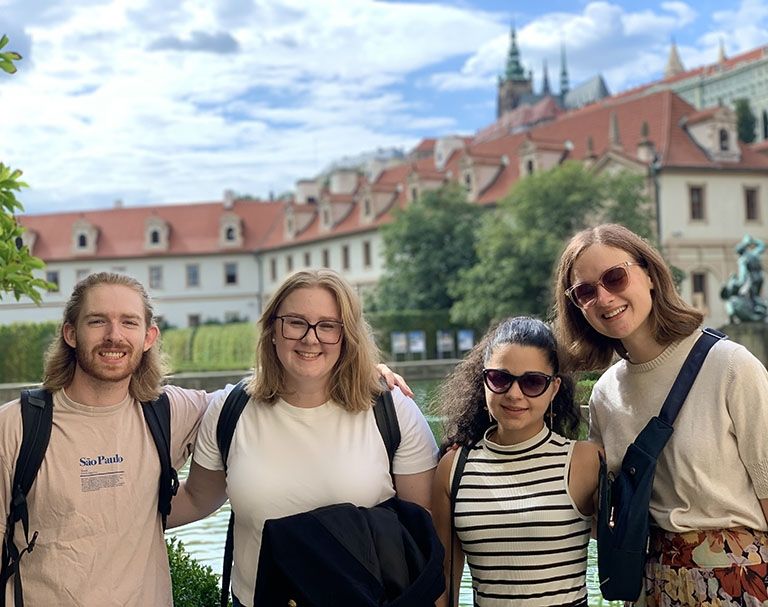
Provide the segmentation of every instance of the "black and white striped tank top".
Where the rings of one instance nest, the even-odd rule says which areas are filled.
[[[460,482],[455,505],[455,527],[471,572],[476,606],[507,607],[519,606],[534,607],[586,604],[586,585],[587,549],[592,521],[578,512],[567,490],[568,473],[574,442],[545,428],[534,437],[514,446],[502,446],[488,440],[492,427],[470,452]]]

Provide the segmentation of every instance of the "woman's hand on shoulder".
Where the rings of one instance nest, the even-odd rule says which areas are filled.
[[[570,467],[569,482],[569,489],[572,497],[577,507],[583,515],[594,515],[596,501],[595,497],[598,489],[601,447],[590,441],[577,441],[574,446]]]
[[[408,398],[413,398],[414,394],[402,376],[392,371],[388,366],[382,363],[376,365],[376,369],[381,379],[383,379],[390,390],[397,386]]]

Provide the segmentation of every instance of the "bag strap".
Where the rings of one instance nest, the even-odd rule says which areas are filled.
[[[659,418],[672,426],[679,413],[684,402],[688,395],[706,357],[713,346],[720,341],[728,338],[725,334],[715,329],[705,327],[687,357],[659,413]]]
[[[156,447],[160,463],[158,510],[161,514],[163,530],[166,530],[167,518],[171,511],[171,503],[178,490],[179,485],[178,474],[172,464],[171,453],[171,421],[170,402],[168,396],[164,391],[156,400],[141,403],[144,418]]]
[[[40,469],[50,438],[52,423],[53,404],[51,393],[43,389],[31,389],[20,392],[22,428],[22,440],[16,462],[11,493],[11,499],[2,548],[2,562],[0,568],[0,606],[5,607],[5,588],[10,577],[14,575],[14,604],[18,607],[24,607],[23,590],[19,566],[22,556],[34,549],[38,533],[34,532],[30,541],[29,534],[29,518],[26,497]],[[15,524],[21,520],[27,545],[20,552],[14,541]]]
[[[650,455],[658,459],[673,430],[673,425],[687,397],[709,351],[717,343],[723,339],[728,339],[725,334],[717,330],[705,327],[688,355],[665,400],[658,416],[653,417],[638,435],[634,442]]]
[[[373,407],[373,411],[377,426],[387,451],[390,475],[393,479],[394,485],[393,462],[394,458],[401,441],[401,435],[400,428],[391,391],[385,388],[377,397]]]
[[[456,532],[455,527],[455,505],[461,479],[468,457],[471,448],[463,444],[456,455],[456,460],[453,469],[450,488],[450,517],[451,529],[449,541],[450,546],[449,573],[449,584],[448,607],[453,607],[454,603],[454,577],[453,573],[454,561],[454,537]]]
[[[245,389],[250,378],[245,378],[236,384],[227,396],[222,406],[217,425],[216,433],[217,443],[224,467],[225,475],[227,470],[227,462],[232,440],[237,423],[250,397]],[[235,512],[231,509],[226,538],[222,570],[220,603],[221,607],[227,607],[229,603],[229,596],[234,548],[233,532]]]

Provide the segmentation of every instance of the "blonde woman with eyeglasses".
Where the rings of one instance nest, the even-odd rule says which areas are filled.
[[[650,505],[652,532],[644,583],[646,604],[652,607],[692,605],[762,605],[768,598],[768,440],[768,374],[764,366],[744,347],[723,339],[710,351],[676,421],[674,433],[658,460]],[[575,235],[564,249],[557,271],[556,312],[560,344],[567,346],[576,370],[603,369],[618,357],[596,383],[590,400],[590,439],[604,448],[609,469],[617,472],[626,450],[652,416],[656,416],[685,359],[701,332],[702,314],[684,302],[676,290],[670,270],[657,250],[624,226],[608,224],[585,230]]]
[[[431,483],[438,453],[431,430],[415,402],[397,389],[392,391],[401,437],[390,474],[389,459],[372,411],[373,402],[381,390],[374,364],[379,361],[371,331],[363,316],[360,301],[349,283],[332,270],[300,271],[288,277],[270,299],[259,321],[256,372],[246,390],[250,398],[237,423],[225,472],[216,440],[216,427],[224,398],[212,403],[202,422],[189,475],[172,505],[171,526],[205,517],[228,498],[236,515],[234,530],[234,560],[232,582],[234,605],[252,607],[264,521],[288,516],[347,501],[357,506],[371,507],[395,496],[430,509]]]

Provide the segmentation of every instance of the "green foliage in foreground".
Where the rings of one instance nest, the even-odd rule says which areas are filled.
[[[39,304],[42,298],[41,292],[50,289],[53,285],[44,280],[33,275],[33,271],[42,269],[44,265],[43,261],[31,255],[28,247],[21,244],[21,237],[24,230],[16,221],[15,214],[23,211],[23,207],[16,197],[16,193],[28,185],[21,180],[22,171],[13,169],[0,162],[0,300],[7,293],[12,293],[17,301],[24,295]],[[17,71],[14,62],[22,58],[17,52],[3,50],[0,54],[0,70],[12,75]],[[10,41],[4,34],[0,39],[0,50]]]
[[[182,542],[175,537],[166,539],[171,576],[173,596],[173,606],[178,607],[218,607],[220,603],[220,595],[219,576],[213,572],[210,566],[203,566],[191,557],[186,551]]]

